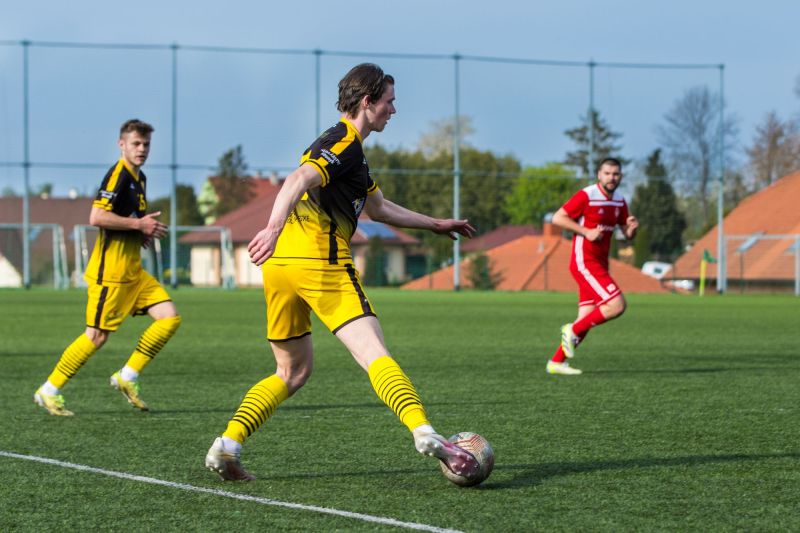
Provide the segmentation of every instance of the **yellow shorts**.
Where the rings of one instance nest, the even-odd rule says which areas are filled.
[[[90,284],[88,290],[88,298],[86,312],[86,320],[87,326],[109,331],[116,331],[128,315],[138,315],[145,314],[149,308],[159,303],[170,301],[169,295],[156,279],[146,271],[142,271],[142,273],[137,281],[115,286],[106,285]]]
[[[337,265],[295,264],[284,265],[267,262],[262,267],[267,314],[267,339],[274,342],[296,339],[311,333],[310,311],[313,311],[334,335],[340,328],[352,321],[365,316],[375,316],[374,310],[364,291],[355,267],[349,263]]]

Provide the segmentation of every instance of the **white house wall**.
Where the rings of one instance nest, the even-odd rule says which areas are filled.
[[[0,255],[0,287],[22,287],[22,277],[20,274],[6,258]]]
[[[261,267],[255,265],[251,262],[246,244],[235,247],[234,256],[236,279],[237,286],[263,286]]]
[[[210,287],[218,286],[222,283],[219,269],[219,248],[197,245],[192,247],[190,256],[191,264],[191,270],[190,277],[192,285]]]
[[[387,261],[386,270],[387,279],[389,283],[394,283],[406,281],[406,260],[405,249],[398,247],[394,247],[387,250]]]

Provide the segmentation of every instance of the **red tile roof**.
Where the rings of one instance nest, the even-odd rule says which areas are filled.
[[[262,229],[266,226],[270,214],[275,200],[283,182],[275,184],[267,180],[258,180],[258,194],[252,199],[241,207],[218,218],[212,225],[230,228],[233,243],[247,243]],[[192,232],[183,236],[178,240],[182,243],[205,243],[218,242],[219,236],[204,232]]]
[[[787,176],[745,199],[724,218],[724,235],[748,236],[762,232],[766,235],[800,234],[800,171]],[[727,275],[729,279],[766,280],[794,280],[795,259],[787,250],[795,241],[791,239],[777,240],[761,239],[743,255],[736,252],[745,240],[730,240],[726,245],[727,255]],[[708,250],[715,258],[717,254],[717,227],[715,227],[695,243],[692,248],[677,260],[669,277],[698,279],[700,275],[700,265],[704,250]],[[717,279],[717,265],[713,263],[707,266],[706,276],[711,279]]]
[[[74,249],[72,237],[74,225],[88,225],[93,197],[65,198],[49,198],[31,197],[29,201],[30,213],[30,221],[33,225],[37,223],[58,224],[64,229],[67,256],[71,264],[74,253]],[[23,197],[0,197],[0,223],[11,223],[22,224]],[[49,250],[52,246],[51,236],[50,232],[43,232],[33,243],[33,249]],[[22,250],[19,249],[13,259],[14,263],[21,261]]]
[[[52,197],[45,199],[38,197],[30,197],[29,202],[31,223],[55,223],[64,226],[65,231],[69,232],[75,224],[88,224],[93,197],[81,197],[73,199],[67,198],[56,198]],[[0,223],[22,223],[23,197],[0,197]]]
[[[506,243],[526,235],[541,235],[542,231],[532,225],[505,225],[474,238],[467,240],[462,243],[461,249],[463,253],[467,254],[480,251],[484,251]]]
[[[569,265],[571,250],[571,241],[558,236],[548,235],[544,236],[524,236],[490,250],[486,252],[494,271],[501,274],[502,280],[496,288],[500,290],[514,291],[531,290],[576,291],[577,287],[569,271]],[[666,292],[658,281],[643,274],[637,269],[620,261],[610,259],[610,272],[624,292],[637,293],[655,293]],[[442,290],[453,290],[453,267],[449,266],[431,274],[405,284],[401,288],[423,290],[427,289]],[[461,261],[460,278],[461,286],[467,288],[471,286],[467,278],[470,258]]]
[[[244,181],[248,182],[250,186],[250,190],[254,198],[263,194],[269,194],[277,185],[278,189],[285,178],[276,176],[269,178],[258,176],[245,176],[241,178]],[[220,190],[221,180],[219,176],[210,176],[208,180],[218,195],[222,192]]]

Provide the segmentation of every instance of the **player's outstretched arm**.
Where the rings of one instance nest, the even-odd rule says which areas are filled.
[[[305,192],[314,187],[319,186],[322,182],[322,178],[316,168],[309,164],[304,164],[288,175],[281,188],[276,198],[267,226],[259,232],[248,244],[248,251],[252,263],[259,266],[273,255],[278,238],[290,214]]]
[[[434,218],[411,210],[385,199],[382,193],[379,189],[367,198],[365,209],[371,219],[398,227],[416,229],[426,229],[435,233],[447,235],[452,239],[456,239],[456,233],[471,238],[477,232],[468,220],[444,219]]]
[[[139,231],[143,234],[145,241],[150,241],[153,239],[159,239],[166,235],[168,227],[157,219],[161,212],[150,213],[141,218],[124,217],[103,209],[96,207],[92,207],[89,221],[91,225],[104,229],[120,231]]]

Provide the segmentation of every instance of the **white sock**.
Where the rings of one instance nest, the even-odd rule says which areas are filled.
[[[47,395],[58,395],[61,389],[55,387],[48,379],[40,388],[43,393]]]
[[[221,438],[223,446],[223,450],[230,453],[239,454],[242,448],[242,444],[235,440],[225,436],[222,436]]]
[[[128,381],[134,381],[138,380],[139,372],[127,365],[125,365],[120,371],[120,376],[123,380]]]
[[[435,433],[434,428],[430,425],[425,424],[419,426],[415,428],[412,432],[414,436],[422,435],[426,435]]]

